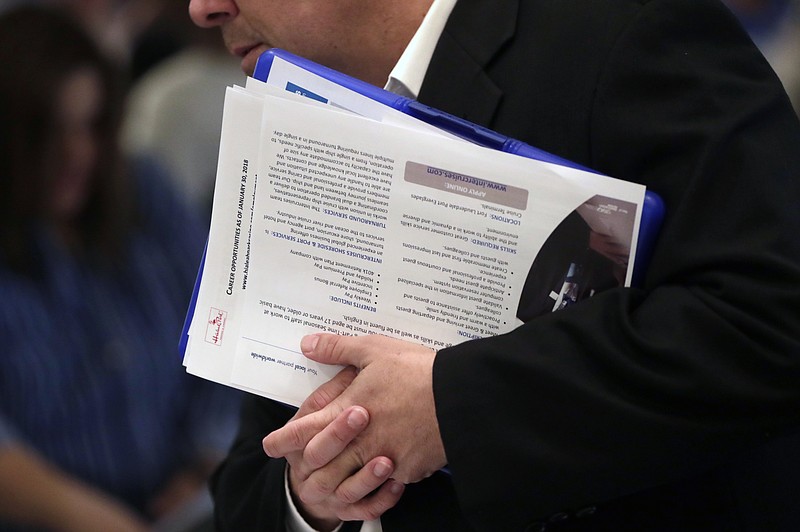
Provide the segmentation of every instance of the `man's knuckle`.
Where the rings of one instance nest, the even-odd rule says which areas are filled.
[[[352,504],[356,502],[361,499],[360,495],[356,490],[351,487],[347,486],[340,486],[335,493],[337,499],[346,504]]]
[[[330,335],[325,338],[325,344],[324,348],[326,353],[328,353],[334,363],[342,359],[347,349],[347,342],[348,336]]]
[[[315,352],[324,353],[330,352],[332,345],[335,345],[334,339],[337,337],[335,335],[327,334],[320,334],[318,337],[318,342],[315,348]]]
[[[316,480],[312,485],[314,486],[314,490],[318,493],[325,496],[330,495],[333,491],[333,487],[330,482],[322,480]]]
[[[361,516],[358,511],[354,510],[353,506],[347,505],[343,507],[338,507],[333,510],[337,518],[341,521],[358,521],[363,520]]]
[[[378,455],[377,453],[365,448],[362,438],[357,438],[350,444],[349,448],[351,456],[351,460],[360,467],[364,466],[371,459]]]
[[[370,502],[362,508],[362,518],[366,521],[379,519],[378,518],[382,515],[385,510],[380,505],[376,503]]]
[[[332,493],[330,486],[325,480],[318,478],[309,478],[304,484],[298,495],[303,502],[307,504],[316,504],[326,496]]]
[[[290,443],[294,449],[298,449],[304,447],[306,443],[304,434],[301,427],[296,423],[292,423],[294,424],[289,425],[289,429],[288,434]]]
[[[309,398],[313,409],[316,411],[321,409],[325,407],[331,400],[331,396],[325,388],[320,388],[314,392],[310,398]]]
[[[308,446],[305,450],[303,454],[303,458],[305,462],[307,462],[308,466],[314,469],[324,465],[325,459],[322,455],[320,450],[316,447]]]

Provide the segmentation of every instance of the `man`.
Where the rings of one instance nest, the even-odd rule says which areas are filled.
[[[419,24],[431,1],[351,0],[191,0],[190,11],[196,24],[220,27],[229,50],[243,57],[242,68],[251,73],[258,54],[269,46],[282,47],[371,82],[412,94],[422,101],[615,177],[643,183],[664,198],[668,212],[642,288],[612,288],[559,312],[534,318],[507,335],[465,342],[436,353],[414,344],[378,336],[350,338],[322,334],[303,338],[302,351],[316,361],[354,365],[309,398],[291,422],[279,430],[294,412],[260,398],[245,407],[239,438],[213,483],[220,529],[282,529],[294,506],[309,524],[327,530],[343,520],[379,518],[383,530],[788,530],[799,521],[795,502],[800,475],[794,440],[800,423],[800,240],[794,235],[800,226],[800,127],[779,81],[728,11],[715,0],[460,0],[443,16],[439,0],[430,9],[445,29]],[[436,42],[430,63],[415,34]],[[290,496],[284,490],[287,462]]]

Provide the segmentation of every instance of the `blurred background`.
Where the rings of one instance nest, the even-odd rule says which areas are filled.
[[[0,0],[0,13],[13,6],[35,4],[56,6],[72,13],[84,26],[125,75],[128,83],[125,120],[122,125],[121,143],[127,153],[152,156],[163,165],[179,190],[207,217],[210,213],[225,87],[234,83],[243,84],[245,78],[239,67],[239,61],[227,54],[218,31],[203,30],[193,25],[188,15],[188,0]]]
[[[723,0],[739,19],[778,75],[784,85],[796,111],[800,112],[800,1],[796,0]]]
[[[207,480],[230,446],[238,425],[239,391],[186,374],[178,344],[207,234],[225,87],[245,80],[236,60],[225,53],[218,32],[201,31],[190,23],[186,0],[0,0],[0,263],[0,470],[0,531],[54,530],[71,532],[120,531],[196,532],[213,530]]]

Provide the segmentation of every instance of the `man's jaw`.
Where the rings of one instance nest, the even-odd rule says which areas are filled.
[[[254,42],[252,43],[235,43],[231,45],[228,45],[228,50],[234,55],[241,58],[241,68],[246,75],[252,76],[254,72],[256,65],[258,59],[263,52],[271,47],[261,42]]]

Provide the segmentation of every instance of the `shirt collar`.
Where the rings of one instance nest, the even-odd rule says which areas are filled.
[[[385,89],[410,98],[415,99],[418,95],[436,45],[443,31],[447,20],[457,0],[434,0],[417,31],[409,43],[389,76]]]

